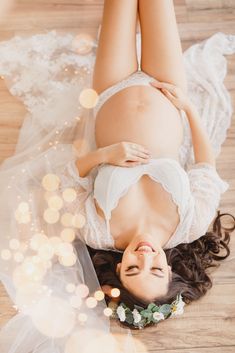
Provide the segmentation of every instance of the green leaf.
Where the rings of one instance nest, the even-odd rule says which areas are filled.
[[[127,314],[126,316],[126,320],[125,320],[128,324],[132,325],[134,321],[132,314]]]
[[[166,315],[170,313],[171,311],[171,305],[167,304],[162,304],[164,305],[160,306],[159,311],[160,312]]]
[[[152,311],[156,306],[154,303],[152,303],[148,305],[147,310],[148,310]]]

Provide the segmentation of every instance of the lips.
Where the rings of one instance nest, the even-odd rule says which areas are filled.
[[[154,248],[152,246],[149,242],[141,242],[139,243],[138,243],[136,248],[135,251],[144,252],[155,252]]]

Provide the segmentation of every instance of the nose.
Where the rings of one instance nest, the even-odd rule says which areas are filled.
[[[141,252],[137,253],[138,263],[140,267],[141,271],[146,272],[144,271],[148,272],[150,267],[153,265],[155,256],[156,256],[155,253]]]

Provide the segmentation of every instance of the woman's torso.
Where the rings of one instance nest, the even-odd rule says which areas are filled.
[[[183,139],[183,128],[179,112],[165,96],[158,90],[150,86],[133,86],[124,89],[115,94],[105,102],[99,111],[96,117],[95,135],[97,147],[101,147],[123,141],[128,141],[138,143],[143,145],[150,150],[153,158],[170,158],[178,161],[178,151]],[[137,227],[148,230],[150,224],[152,229],[160,225],[170,234],[174,232],[179,222],[179,214],[177,209],[177,205],[173,202],[171,195],[163,188],[161,184],[154,181],[147,175],[143,175],[128,191],[119,201],[117,207],[113,210],[110,222],[110,232],[115,240],[120,242],[120,237],[126,239],[134,232]],[[97,213],[104,218],[104,213],[95,201]]]

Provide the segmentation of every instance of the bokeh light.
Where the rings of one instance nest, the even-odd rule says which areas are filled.
[[[1,252],[1,257],[3,260],[7,260],[11,259],[12,255],[10,250],[8,249],[3,249]]]
[[[84,227],[84,226],[86,222],[86,218],[81,214],[77,214],[73,216],[72,221],[72,225],[75,227],[80,229],[80,228]]]
[[[81,284],[77,286],[75,291],[77,295],[81,297],[82,298],[86,298],[89,294],[89,289],[85,284]]]
[[[59,196],[55,195],[56,196],[51,196],[48,200],[48,204],[49,208],[54,209],[52,210],[57,210],[57,211],[61,209],[63,206],[63,201]]]
[[[92,49],[94,43],[94,39],[87,33],[81,33],[77,35],[76,36],[72,43],[72,47],[74,51],[75,51],[80,55],[85,55],[89,53]]]
[[[71,228],[67,228],[63,229],[63,230],[60,235],[61,235],[61,239],[65,242],[73,242],[75,238],[75,231]]]
[[[105,316],[109,317],[112,316],[113,312],[111,308],[105,308],[103,312]]]
[[[82,90],[82,92],[80,93],[79,100],[80,104],[85,108],[90,109],[90,108],[94,108],[98,102],[99,96],[95,90],[91,88],[89,88]]]
[[[54,191],[58,189],[60,181],[59,177],[57,175],[49,173],[50,174],[45,175],[42,180],[42,186],[43,186],[45,190],[50,191]]]
[[[68,302],[58,297],[52,295],[43,298],[35,305],[31,311],[30,315],[35,326],[40,332],[49,337],[56,338],[64,337],[70,333],[74,326],[76,322],[76,316],[75,311]]]
[[[111,291],[111,296],[115,298],[119,297],[120,295],[120,290],[117,288],[113,288]]]
[[[95,308],[97,305],[97,300],[93,297],[88,297],[85,302],[87,307],[93,309],[91,308]]]
[[[62,194],[63,198],[66,202],[72,202],[76,199],[77,195],[76,190],[72,188],[68,188],[64,190]]]
[[[47,208],[44,212],[43,217],[45,221],[49,224],[53,224],[57,223],[60,217],[60,216],[59,212],[53,209],[49,208]]]
[[[103,291],[99,290],[94,293],[94,298],[98,301],[102,301],[104,299],[105,295]]]
[[[68,283],[66,286],[66,291],[69,293],[73,293],[75,291],[76,287],[74,283]]]

